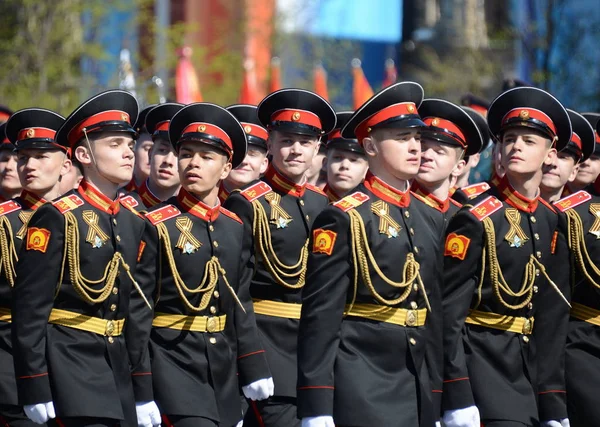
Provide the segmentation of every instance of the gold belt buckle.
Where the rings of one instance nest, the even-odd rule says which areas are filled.
[[[207,332],[212,333],[216,332],[218,325],[218,323],[217,318],[213,317],[209,317],[207,320],[206,328],[207,326]]]
[[[528,318],[527,320],[526,318],[522,329],[522,333],[526,335],[528,335],[532,333],[533,326],[533,322],[534,322],[533,318]]]
[[[113,336],[113,335],[115,331],[115,325],[113,321],[112,320],[108,320],[106,323],[106,325],[105,332],[108,337]]]
[[[416,325],[417,323],[417,314],[415,310],[409,310],[407,311],[406,320],[406,325],[410,327],[412,327]]]

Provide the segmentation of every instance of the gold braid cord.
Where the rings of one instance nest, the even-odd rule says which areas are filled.
[[[171,241],[168,230],[163,222],[156,225],[159,237],[163,243],[163,245],[176,288],[181,300],[184,304],[186,308],[193,312],[200,312],[206,309],[208,306],[218,282],[220,274],[227,288],[228,288],[236,302],[241,308],[245,314],[246,312],[235,291],[226,278],[226,272],[222,267],[217,257],[213,256],[206,264],[203,278],[200,284],[194,289],[188,287],[183,280],[178,271],[171,246]],[[203,294],[200,302],[198,306],[194,306],[186,296],[186,292],[192,294]]]
[[[420,265],[415,259],[413,253],[409,253],[406,258],[403,271],[403,278],[401,282],[395,282],[388,278],[380,269],[368,245],[368,239],[364,223],[359,213],[353,209],[348,212],[350,218],[351,240],[351,245],[352,255],[355,273],[354,276],[354,293],[350,308],[346,311],[350,311],[355,301],[358,284],[358,275],[359,271],[363,281],[375,299],[382,304],[392,306],[400,303],[406,300],[410,294],[412,289],[412,285],[416,280],[421,290],[428,309],[431,313],[431,308],[423,282],[420,273]],[[386,283],[394,288],[405,289],[398,298],[392,299],[387,299],[382,296],[376,291],[371,279],[369,268],[371,265],[379,277]]]
[[[15,248],[12,228],[10,223],[6,216],[2,216],[0,219],[0,246],[1,256],[0,271],[4,268],[4,273],[10,287],[14,287],[15,280],[16,276],[15,265],[18,260],[18,256]]]
[[[308,258],[308,244],[309,240],[307,239],[301,251],[299,261],[293,265],[287,265],[281,262],[277,256],[272,245],[271,234],[268,217],[263,207],[258,200],[252,202],[254,215],[253,224],[253,231],[257,252],[261,255],[264,265],[278,284],[289,289],[299,289],[303,287],[305,283],[306,269]],[[295,283],[291,283],[287,280],[297,279]]]
[[[600,288],[599,280],[593,278],[592,275],[588,269],[589,266],[596,278],[600,278],[600,270],[590,257],[585,243],[583,222],[577,212],[573,210],[566,211],[568,222],[568,237],[569,245],[576,262],[587,281],[597,288]]]
[[[65,212],[65,245],[60,279],[58,284],[62,283],[65,262],[68,262],[71,281],[73,286],[82,299],[90,304],[103,303],[111,293],[115,285],[115,282],[121,268],[125,271],[136,289],[149,308],[151,308],[151,306],[136,280],[134,278],[128,265],[120,252],[115,252],[111,260],[107,265],[101,278],[97,280],[91,280],[84,277],[80,269],[80,260],[79,243],[80,239],[78,223],[76,217],[70,212]],[[95,289],[89,285],[96,285],[103,282],[106,284],[100,289]]]

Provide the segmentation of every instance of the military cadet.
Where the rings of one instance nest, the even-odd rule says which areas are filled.
[[[19,195],[22,189],[17,171],[17,155],[14,149],[15,147],[5,135],[5,123],[0,124],[0,203],[11,199]]]
[[[268,132],[258,119],[257,112],[257,107],[252,105],[238,104],[227,107],[227,110],[231,112],[238,120],[242,125],[247,136],[248,148],[246,156],[240,164],[234,169],[230,173],[226,179],[222,181],[219,193],[219,198],[222,204],[233,190],[244,188],[247,185],[256,181],[266,172],[269,162],[267,158],[267,146]]]
[[[253,257],[250,261],[251,270],[255,270],[250,288],[260,334],[275,384],[275,396],[265,402],[259,402],[245,415],[244,426],[291,427],[299,424],[296,414],[296,363],[297,334],[300,315],[301,292],[305,282],[309,232],[315,218],[329,202],[322,191],[306,182],[305,175],[318,151],[321,137],[333,130],[336,122],[335,112],[323,98],[311,92],[298,89],[282,89],[267,96],[258,107],[258,117],[263,126],[269,130],[268,146],[272,161],[263,178],[247,186],[243,191],[231,193],[224,206],[238,214],[245,226],[244,245],[252,250]]]
[[[135,162],[133,176],[131,181],[129,181],[125,187],[126,192],[136,191],[148,177],[150,172],[150,153],[153,143],[151,134],[148,131],[145,125],[145,120],[147,115],[157,104],[153,104],[146,107],[140,112],[137,120],[133,127],[139,137],[136,139],[134,151],[135,157]]]
[[[347,196],[326,208],[316,219],[312,230],[306,284],[303,290],[298,350],[298,413],[304,427],[323,426],[433,426],[438,417],[440,407],[433,402],[441,391],[440,362],[429,371],[424,359],[427,352],[441,348],[441,304],[439,292],[441,277],[442,214],[431,208],[409,191],[410,181],[418,173],[421,152],[420,133],[423,123],[417,111],[423,97],[423,88],[416,83],[404,82],[390,86],[375,95],[356,111],[342,130],[342,137],[358,136],[369,160],[369,171],[363,183]]]
[[[596,135],[596,143],[594,151],[590,157],[584,161],[580,163],[576,177],[573,181],[568,183],[565,187],[563,194],[565,196],[572,194],[593,184],[600,175],[600,136]],[[592,128],[595,128],[597,123],[600,123],[600,114],[596,113],[583,113],[582,116],[591,124]]]
[[[563,267],[568,254],[563,230],[559,229],[557,212],[539,196],[539,187],[542,177],[542,165],[552,163],[557,151],[563,149],[571,137],[571,126],[567,112],[553,96],[539,89],[522,87],[510,90],[502,94],[491,104],[487,118],[491,133],[499,139],[502,165],[506,173],[491,189],[466,205],[452,218],[448,227],[444,252],[444,385],[443,398],[445,411],[442,421],[449,427],[482,425],[488,427],[555,425],[568,425],[566,412],[563,357],[569,306],[567,280],[568,268]]]
[[[492,154],[494,145],[488,138],[482,147],[479,154],[472,157],[474,164],[471,169],[468,178],[468,183],[475,184],[488,181],[491,177],[493,171]],[[461,97],[460,105],[476,112],[485,119],[490,103],[487,99],[469,93]],[[467,183],[463,183],[461,187],[467,186]],[[487,124],[484,119],[485,128],[487,129]],[[480,132],[485,136],[480,127]],[[474,119],[478,125],[480,123]],[[470,114],[472,118],[474,117]]]
[[[573,131],[571,139],[563,150],[558,153],[552,164],[542,166],[543,174],[542,180],[540,185],[541,197],[549,203],[554,203],[563,197],[563,193],[566,185],[574,180],[577,174],[578,166],[580,163],[585,161],[592,155],[595,145],[595,131],[587,120],[575,111],[567,109],[572,126]]]
[[[136,192],[132,194],[142,206],[135,206],[139,210],[147,210],[177,194],[180,187],[180,182],[177,164],[177,155],[169,140],[168,129],[171,118],[182,108],[184,104],[172,103],[165,103],[154,107],[146,115],[144,128],[151,135],[152,141],[149,158],[150,164],[150,171],[147,179],[138,187]]]
[[[77,108],[66,120],[55,136],[56,144],[71,150],[73,158],[83,166],[84,178],[79,187],[54,202],[41,205],[30,219],[19,256],[13,293],[12,335],[18,396],[29,418],[40,424],[57,415],[62,426],[155,426],[160,424],[160,415],[153,401],[150,372],[140,370],[146,357],[152,317],[149,303],[141,288],[148,288],[147,278],[154,276],[154,264],[140,265],[137,261],[145,247],[142,237],[146,222],[116,198],[120,185],[132,178],[134,157],[133,150],[135,132],[131,125],[137,117],[138,107],[135,98],[126,91],[111,90],[96,95]]]
[[[367,172],[368,166],[368,161],[363,148],[354,135],[350,138],[343,138],[341,135],[341,130],[353,114],[353,112],[348,111],[336,113],[337,119],[336,129],[329,133],[327,139],[327,155],[325,159],[325,167],[327,174],[327,184],[323,190],[327,196],[330,202],[336,202],[346,195],[363,181]]]
[[[249,399],[262,400],[273,394],[273,384],[258,334],[249,291],[250,274],[245,273],[250,255],[249,247],[242,248],[244,228],[240,218],[220,205],[218,197],[219,183],[246,156],[246,136],[243,128],[231,113],[215,104],[198,103],[188,105],[174,115],[169,125],[169,138],[178,154],[179,173],[182,187],[176,196],[149,212],[147,216],[158,232],[160,275],[154,297],[156,302],[150,346],[155,395],[166,425],[176,427],[235,426],[242,418],[237,373],[244,392]]]
[[[77,162],[71,163],[71,164],[71,165],[67,173],[61,177],[60,184],[60,194],[64,194],[73,189],[77,189],[80,183],[83,178],[83,173],[82,166]]]
[[[8,426],[32,426],[36,424],[29,420],[18,403],[11,339],[11,292],[15,282],[15,269],[19,250],[27,229],[28,220],[36,209],[48,200],[53,200],[61,194],[59,190],[59,180],[70,167],[65,148],[54,143],[54,135],[64,121],[63,117],[51,111],[31,108],[14,113],[6,124],[8,142],[2,145],[17,147],[15,153],[18,157],[17,169],[24,185],[20,196],[0,204],[0,242],[2,261],[2,274],[0,278],[0,424]]]
[[[419,108],[419,112],[426,126],[421,133],[421,165],[413,183],[413,191],[424,199],[429,206],[440,211],[444,214],[444,228],[449,219],[457,212],[461,205],[449,196],[452,182],[461,174],[466,164],[465,158],[479,153],[484,141],[476,124],[466,111],[447,101],[439,99],[425,99]]]

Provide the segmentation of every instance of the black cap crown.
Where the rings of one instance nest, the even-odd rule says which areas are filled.
[[[67,148],[56,143],[55,140],[58,129],[65,123],[65,118],[50,110],[35,108],[30,108],[18,111],[13,114],[6,123],[5,133],[7,137],[15,146],[17,150],[22,149],[48,149],[55,150],[60,149],[66,152]]]
[[[240,122],[246,133],[248,145],[252,145],[260,148],[266,151],[268,148],[267,146],[268,132],[261,122],[258,117],[258,110],[257,106],[246,104],[237,104],[227,107],[226,109],[235,116],[238,121]]]
[[[164,103],[155,106],[147,112],[146,111],[144,126],[147,132],[152,135],[152,139],[159,137],[169,142],[169,137],[168,132],[170,121],[174,115],[184,107],[184,104],[174,103]]]

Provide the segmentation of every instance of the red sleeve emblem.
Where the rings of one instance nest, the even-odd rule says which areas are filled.
[[[463,260],[465,259],[470,242],[470,239],[463,235],[459,235],[455,233],[451,233],[447,236],[445,245],[444,256],[448,256],[456,258]]]
[[[337,237],[337,233],[330,230],[319,229],[315,229],[313,232],[313,253],[322,253],[331,256],[335,243]]]
[[[47,250],[51,233],[50,231],[44,228],[30,227],[27,231],[27,238],[26,249],[39,251],[45,253]]]

